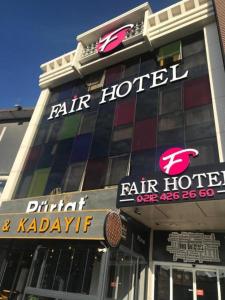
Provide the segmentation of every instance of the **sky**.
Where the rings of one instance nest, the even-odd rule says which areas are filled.
[[[39,74],[41,74],[40,65],[44,63],[76,48],[76,36],[121,14],[145,2],[145,0],[50,0],[0,0],[0,109],[13,108],[16,103],[24,107],[34,107],[41,91],[38,85]],[[154,13],[179,1],[176,0],[151,0],[149,2]]]

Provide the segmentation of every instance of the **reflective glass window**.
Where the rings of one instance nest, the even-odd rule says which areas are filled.
[[[142,121],[136,122],[134,130],[133,150],[133,151],[137,151],[152,148],[154,148],[156,144],[156,120],[154,119],[147,119]]]

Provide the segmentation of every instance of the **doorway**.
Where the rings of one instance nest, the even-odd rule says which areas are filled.
[[[225,267],[209,266],[191,265],[177,264],[155,263],[154,268],[154,276],[155,280],[153,300],[221,300],[225,300]]]

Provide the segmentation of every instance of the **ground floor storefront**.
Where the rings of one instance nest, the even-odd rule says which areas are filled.
[[[61,240],[44,240],[2,239],[0,246],[0,300],[15,299],[37,300],[58,299],[76,299],[80,300],[87,299],[154,300],[225,300],[225,233],[199,232],[188,232],[154,231],[136,222],[124,228],[124,238],[118,247],[114,248],[107,247],[103,241]]]

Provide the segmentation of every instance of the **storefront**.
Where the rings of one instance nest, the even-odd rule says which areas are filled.
[[[41,66],[44,73],[40,76],[41,94],[2,196],[0,227],[0,300],[25,299],[29,300],[50,299],[181,300],[225,300],[224,276],[225,272],[225,195],[225,140],[224,121],[225,77],[219,40],[212,3],[208,0],[189,1],[184,0],[154,15],[146,3],[77,37],[78,45],[75,50]]]

